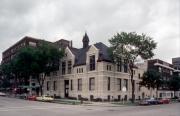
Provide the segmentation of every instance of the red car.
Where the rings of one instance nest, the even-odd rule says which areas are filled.
[[[169,104],[170,103],[170,99],[164,98],[159,100],[158,99],[159,104]]]
[[[34,95],[30,96],[29,95],[27,99],[33,101],[37,100],[36,99],[36,96]]]

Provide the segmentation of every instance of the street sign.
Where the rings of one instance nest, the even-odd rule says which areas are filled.
[[[124,87],[126,86],[122,87],[122,91],[125,92],[126,92],[126,87]]]

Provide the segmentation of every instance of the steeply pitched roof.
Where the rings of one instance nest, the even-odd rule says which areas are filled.
[[[76,49],[78,48],[69,48],[71,51],[75,56],[75,62],[74,66],[77,66],[86,64],[86,54],[90,47],[89,45],[88,47],[84,48]],[[109,56],[108,47],[104,44],[100,42],[93,45],[98,49],[99,49],[99,56],[98,61],[106,61],[111,62],[112,60],[113,59]]]
[[[104,44],[101,42],[97,43],[93,45],[98,49],[99,49],[99,56],[98,60],[101,61],[106,61],[111,62],[112,60],[112,59],[109,54],[108,47]]]

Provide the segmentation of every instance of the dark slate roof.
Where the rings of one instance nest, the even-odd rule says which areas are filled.
[[[108,47],[104,44],[101,42],[97,43],[93,45],[98,49],[99,49],[99,56],[98,60],[101,61],[106,61],[111,62],[112,60],[112,59],[109,54]]]
[[[69,48],[71,51],[75,56],[75,62],[74,66],[77,66],[86,64],[86,52],[89,50],[90,46],[89,46],[85,48],[76,49],[78,48]],[[99,56],[98,61],[106,61],[111,62],[112,60],[110,56],[109,55],[108,51],[108,47],[104,44],[100,42],[93,45],[98,49],[99,49]]]

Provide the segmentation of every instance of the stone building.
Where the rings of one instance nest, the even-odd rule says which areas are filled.
[[[82,40],[83,48],[75,48],[71,46],[66,47],[65,52],[65,57],[61,61],[60,68],[61,70],[53,72],[46,78],[43,90],[44,90],[44,94],[55,96],[59,96],[63,98],[86,98],[90,100],[100,98],[104,100],[114,100],[114,99],[118,100],[127,99],[125,100],[131,99],[131,86],[130,77],[128,73],[128,68],[126,60],[119,60],[119,62],[115,64],[110,56],[108,51],[108,47],[104,44],[100,42],[89,46],[89,38],[86,32]],[[140,78],[143,73],[145,69],[139,69],[134,69],[135,92],[135,98],[138,99],[142,98],[149,97],[149,93],[147,89],[143,87],[140,87],[138,83],[141,79]],[[122,90],[125,86],[126,90],[124,93]]]

